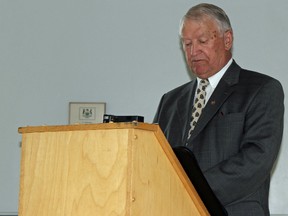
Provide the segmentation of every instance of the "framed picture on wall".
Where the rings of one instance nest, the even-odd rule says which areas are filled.
[[[69,105],[69,124],[89,124],[102,123],[103,121],[103,117],[105,113],[106,107],[106,103],[102,102],[70,102]]]

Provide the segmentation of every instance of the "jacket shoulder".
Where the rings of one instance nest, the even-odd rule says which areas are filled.
[[[193,87],[193,83],[196,81],[194,80],[191,81],[186,83],[171,90],[166,93],[165,96],[167,96],[171,97],[175,96],[179,97],[179,96],[190,92]]]

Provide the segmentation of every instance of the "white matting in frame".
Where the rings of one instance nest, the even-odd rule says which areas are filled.
[[[102,123],[103,121],[103,117],[105,113],[106,105],[106,103],[92,102],[70,102],[69,105],[69,124],[89,124]]]

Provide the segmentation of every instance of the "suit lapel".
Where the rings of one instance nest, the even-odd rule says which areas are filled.
[[[187,121],[187,114],[191,113],[190,109],[193,104],[193,95],[194,95],[197,84],[196,78],[195,80],[192,80],[189,86],[189,89],[182,94],[177,103],[177,111],[179,116],[181,120],[181,122],[183,122]]]
[[[182,131],[181,138],[182,136],[182,143],[187,141],[187,137],[188,131],[190,127],[191,115],[193,103],[194,95],[197,85],[197,80],[195,79],[189,83],[188,87],[179,98],[177,101],[177,114],[179,118],[179,127],[182,129],[179,131]]]
[[[235,89],[235,85],[238,83],[240,70],[241,69],[233,60],[233,62],[224,75],[220,81],[217,86],[206,105],[193,131],[189,140],[190,143],[204,128],[207,124],[213,117],[215,115],[222,105]]]

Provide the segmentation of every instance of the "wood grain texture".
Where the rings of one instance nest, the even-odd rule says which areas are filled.
[[[169,159],[165,157],[165,153],[161,145],[158,144],[158,141],[154,134],[144,131],[137,130],[134,135],[135,139],[133,147],[133,165],[132,182],[133,194],[132,215],[142,216],[151,215],[163,215],[167,216],[186,215],[191,215],[195,216],[200,215],[209,215],[204,206],[198,204],[203,202],[197,196],[198,200],[191,199],[190,194],[186,189],[186,186],[183,179],[180,178],[175,170],[173,165]]]
[[[76,216],[96,215],[103,216],[132,216],[163,215],[167,216],[182,215],[209,215],[207,211],[177,160],[164,136],[157,125],[140,124],[124,124],[103,124],[91,126],[77,126],[73,129],[69,126],[51,126],[22,128],[22,148],[19,205],[19,216],[26,216],[63,216],[71,215]]]

